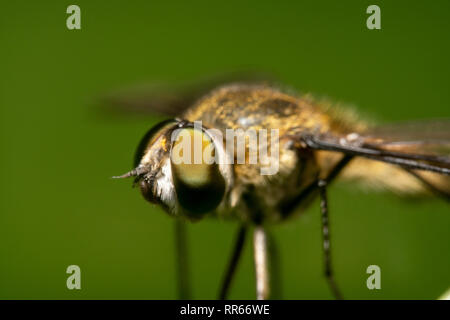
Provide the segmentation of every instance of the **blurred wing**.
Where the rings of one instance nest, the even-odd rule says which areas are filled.
[[[123,113],[150,114],[159,114],[174,117],[178,116],[185,110],[191,106],[201,97],[217,87],[232,82],[248,82],[257,83],[272,82],[273,77],[266,74],[253,72],[236,72],[218,76],[206,78],[193,82],[175,85],[176,84],[159,83],[145,84],[125,89],[106,95],[103,100],[103,106],[109,111],[113,111]]]
[[[316,150],[323,150],[339,152],[350,156],[366,158],[399,166],[424,183],[429,189],[446,198],[450,198],[450,120],[439,120],[437,121],[419,122],[378,127],[368,131],[363,134],[352,133],[340,136],[329,134],[320,135],[306,134],[300,139],[309,147]],[[437,179],[435,175],[428,175],[421,173],[427,171],[438,174],[442,177]]]
[[[425,154],[419,151],[415,152],[407,151],[391,151],[383,145],[371,142],[369,143],[349,141],[344,138],[336,139],[336,137],[323,135],[319,136],[305,135],[302,139],[308,147],[318,150],[323,150],[339,152],[353,156],[358,156],[398,165],[408,169],[413,169],[429,171],[450,175],[450,157],[447,155]],[[364,139],[359,140],[364,142]]]
[[[377,144],[381,147],[388,150],[396,150],[406,152],[412,152],[422,154],[440,155],[446,157],[450,156],[450,119],[440,119],[438,120],[433,120],[417,122],[407,122],[399,124],[376,127],[365,133],[365,137],[368,144],[372,143]]]

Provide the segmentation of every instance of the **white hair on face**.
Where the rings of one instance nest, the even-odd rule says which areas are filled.
[[[169,156],[163,163],[159,172],[156,176],[156,189],[155,195],[166,205],[169,210],[169,212],[175,215],[179,215],[180,207],[178,202],[172,174],[171,159]],[[233,183],[232,160],[231,156],[227,154],[223,144],[223,140],[221,139],[221,135],[213,132],[208,131],[213,141],[217,153],[219,170],[226,182],[227,189],[226,192],[227,195]],[[220,207],[228,207],[228,199],[224,198]]]
[[[169,158],[165,160],[165,161],[161,168],[160,174],[156,181],[156,195],[169,209],[171,213],[178,214],[178,205],[174,185],[173,181],[172,174],[171,164]]]
[[[231,189],[233,182],[233,177],[232,168],[231,164],[233,163],[233,156],[228,154],[225,149],[223,142],[222,132],[216,129],[208,129],[207,132],[210,136],[214,144],[215,149],[217,153],[218,159],[219,169],[221,174],[226,181],[227,189]]]

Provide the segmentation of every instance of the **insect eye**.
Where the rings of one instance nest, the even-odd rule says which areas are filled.
[[[149,146],[151,146],[156,140],[165,130],[174,125],[177,121],[171,119],[160,122],[149,130],[140,141],[135,153],[134,162],[134,167],[136,167],[140,164],[141,160]]]
[[[158,201],[154,194],[152,188],[152,184],[151,186],[150,182],[145,179],[142,179],[139,183],[139,188],[143,197],[148,201],[152,203],[158,203]]]
[[[174,133],[173,142],[170,156],[174,183],[179,204],[191,215],[200,215],[212,211],[218,206],[222,199],[225,192],[225,180],[220,171],[218,163],[216,160],[216,152],[214,142],[210,136],[205,132],[196,128],[183,128]]]

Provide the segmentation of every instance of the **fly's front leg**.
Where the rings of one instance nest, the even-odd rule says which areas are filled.
[[[189,271],[187,247],[187,239],[185,222],[178,219],[175,222],[175,229],[176,263],[177,277],[178,287],[178,291],[179,299],[189,299],[190,295],[189,276]]]
[[[334,276],[332,271],[331,256],[329,225],[328,206],[327,196],[326,191],[327,184],[326,180],[319,180],[318,185],[320,193],[320,203],[321,213],[322,229],[323,249],[324,253],[325,275],[329,285],[336,299],[342,299],[342,296],[338,287],[335,281]]]
[[[254,256],[255,269],[256,281],[256,298],[259,300],[264,300],[269,298],[270,292],[270,281],[269,277],[268,256],[267,236],[266,232],[262,226],[259,225],[255,227],[253,236]]]

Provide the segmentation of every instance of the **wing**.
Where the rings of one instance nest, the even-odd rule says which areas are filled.
[[[423,154],[435,154],[447,157],[450,155],[450,119],[440,119],[417,122],[406,122],[393,125],[380,126],[372,129],[365,134],[368,144],[372,140],[381,145],[386,149],[393,150],[397,150],[410,151]]]
[[[374,128],[362,134],[350,133],[345,135],[327,134],[318,135],[310,134],[304,134],[299,138],[310,148],[316,150],[323,150],[341,153],[353,157],[365,158],[398,166],[420,181],[427,187],[436,193],[449,199],[450,193],[450,120],[434,120],[434,121],[407,123]],[[357,170],[372,170],[368,167],[359,166]],[[369,177],[372,172],[364,172],[359,175]],[[391,177],[387,174],[383,176],[384,181]]]
[[[350,133],[346,135],[324,134],[322,135],[304,134],[301,138],[308,147],[318,150],[324,150],[340,152],[350,155],[363,157],[394,164],[410,169],[414,169],[430,171],[450,175],[450,120],[439,120],[437,121],[419,122],[397,125],[391,125],[384,127],[377,127],[368,131],[363,134],[354,133]]]
[[[159,114],[174,117],[178,116],[185,110],[194,104],[197,100],[210,91],[226,83],[237,82],[265,83],[274,81],[274,77],[267,74],[254,72],[235,72],[206,78],[191,82],[178,84],[158,83],[144,84],[137,86],[120,90],[116,92],[108,94],[104,96],[102,106],[108,111],[136,114]]]

